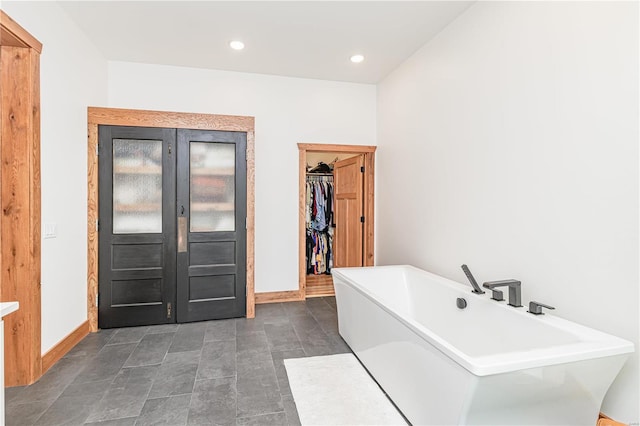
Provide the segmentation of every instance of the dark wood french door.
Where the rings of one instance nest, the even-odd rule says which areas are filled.
[[[98,324],[102,328],[182,322],[245,316],[246,309],[246,133],[110,126],[99,126],[99,279]]]
[[[183,322],[244,316],[246,309],[246,133],[193,130],[178,130],[178,166],[177,175],[178,235],[177,278],[177,322]]]

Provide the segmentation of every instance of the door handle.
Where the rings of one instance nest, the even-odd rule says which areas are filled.
[[[184,215],[184,210],[185,212],[184,206],[185,205],[181,205],[180,215]]]
[[[187,218],[183,216],[178,218],[178,234],[177,238],[178,252],[179,253],[187,252]]]

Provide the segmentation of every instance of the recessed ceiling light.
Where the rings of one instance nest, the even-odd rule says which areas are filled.
[[[229,45],[232,49],[236,50],[240,50],[244,49],[245,46],[243,42],[238,40],[234,40],[229,43]]]
[[[355,63],[359,63],[363,62],[364,58],[364,56],[359,54],[355,55],[354,55],[350,57],[351,62]]]

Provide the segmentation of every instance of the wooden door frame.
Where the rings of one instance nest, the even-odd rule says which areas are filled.
[[[2,97],[0,104],[0,146],[2,165],[2,181],[1,202],[3,213],[0,225],[1,230],[2,252],[0,256],[1,301],[19,301],[19,310],[4,318],[5,333],[4,386],[29,385],[42,376],[43,357],[41,351],[41,242],[40,115],[40,54],[43,46],[39,41],[4,12],[0,9],[0,30]]]
[[[299,143],[298,142],[299,154],[299,255],[299,285],[298,296],[299,300],[303,300],[307,297],[306,284],[306,255],[305,251],[306,245],[305,233],[306,221],[305,208],[306,174],[307,152],[319,153],[343,153],[359,155],[364,155],[364,213],[365,219],[363,233],[363,266],[374,266],[374,231],[375,227],[374,214],[375,155],[376,146]]]
[[[98,158],[97,154],[98,134],[98,125],[145,127],[178,128],[202,130],[237,131],[247,133],[247,219],[246,300],[246,318],[255,318],[254,258],[255,254],[255,218],[254,214],[255,198],[255,121],[254,117],[170,112],[94,107],[88,107],[88,200],[87,223],[87,305],[90,330],[94,332],[98,330],[98,313],[96,301],[98,292],[98,233],[97,229],[98,211]]]
[[[39,54],[42,52],[43,45],[33,36],[10,17],[4,11],[0,10],[0,45],[5,46],[22,47],[32,49]]]

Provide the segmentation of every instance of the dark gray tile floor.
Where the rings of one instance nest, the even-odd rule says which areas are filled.
[[[102,330],[85,338],[33,385],[6,389],[6,425],[15,425],[299,425],[299,420],[284,366],[283,359],[351,352],[337,331],[337,318],[334,298],[316,298],[301,302],[256,306],[256,318],[223,320],[196,323]]]

